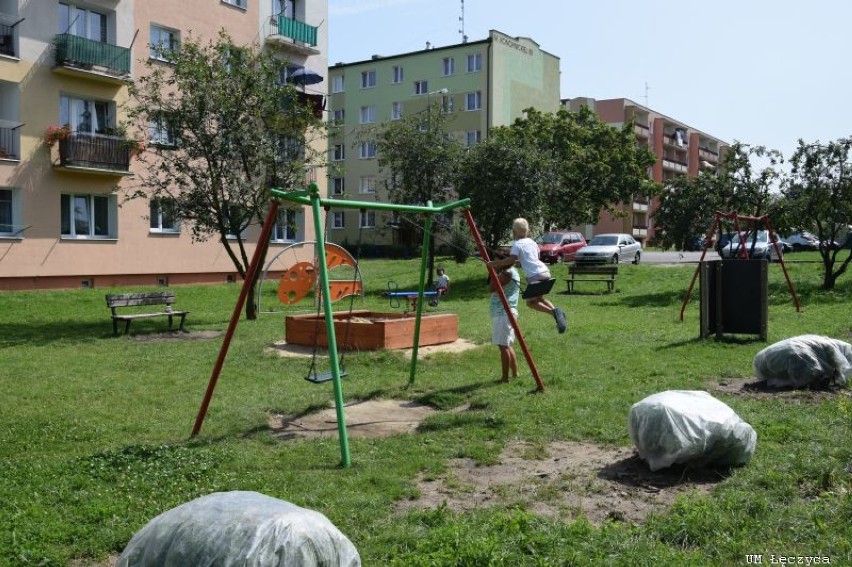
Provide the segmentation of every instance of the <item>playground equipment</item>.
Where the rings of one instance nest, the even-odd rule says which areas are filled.
[[[317,236],[317,261],[315,265],[319,267],[320,288],[328,345],[341,455],[341,465],[347,468],[351,466],[351,462],[344,410],[341,375],[334,317],[331,305],[331,295],[322,227],[321,208],[343,208],[363,210],[380,210],[421,214],[425,216],[425,225],[418,290],[418,301],[414,320],[413,343],[409,384],[413,383],[417,365],[418,348],[420,341],[423,300],[425,292],[429,246],[433,215],[449,213],[456,209],[463,209],[463,215],[474,237],[482,259],[486,262],[490,277],[497,279],[495,270],[487,265],[488,254],[468,208],[470,201],[466,199],[435,207],[430,200],[424,205],[405,205],[352,201],[320,198],[318,187],[313,183],[307,190],[288,192],[271,188],[272,200],[250,265],[232,315],[193,428],[192,436],[198,435],[202,425],[250,287],[259,268],[260,261],[268,247],[271,230],[278,211],[278,198],[311,207]],[[540,392],[545,387],[501,287],[497,291]]]

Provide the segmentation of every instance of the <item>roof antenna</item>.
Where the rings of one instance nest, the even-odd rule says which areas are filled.
[[[643,96],[646,108],[649,108],[649,97],[648,93],[650,89],[649,85],[648,84],[646,80],[645,85],[644,94]]]
[[[459,32],[462,37],[462,43],[467,43],[468,38],[465,34],[464,13],[464,0],[461,0],[461,14],[459,18],[460,26]]]

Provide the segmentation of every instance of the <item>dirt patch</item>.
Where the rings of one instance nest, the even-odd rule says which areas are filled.
[[[146,342],[164,342],[186,340],[196,340],[217,338],[225,334],[221,331],[175,331],[171,332],[139,335],[130,335],[131,340]]]
[[[708,389],[721,393],[756,399],[775,398],[796,403],[819,403],[828,399],[834,399],[838,396],[852,396],[852,392],[848,387],[831,386],[820,388],[803,389],[789,388],[774,388],[767,386],[766,382],[755,378],[740,378],[738,379],[726,379],[710,385]]]
[[[480,346],[464,339],[459,339],[451,343],[418,347],[418,359],[437,353],[457,353],[476,348]],[[280,341],[267,348],[268,351],[276,354],[282,357],[298,357],[309,358],[313,356],[315,348],[307,346],[286,343],[286,341]],[[409,360],[412,355],[413,349],[410,348],[406,349],[393,349],[402,353]],[[324,348],[318,348],[316,352],[317,356],[328,357],[328,350]]]
[[[449,472],[436,479],[417,479],[420,495],[417,499],[400,503],[399,510],[432,508],[444,505],[457,512],[492,506],[521,506],[539,515],[564,520],[575,519],[581,515],[593,523],[611,520],[639,523],[650,513],[664,510],[671,506],[679,494],[691,491],[707,492],[724,477],[712,470],[675,467],[653,473],[631,448],[613,448],[578,442],[555,442],[545,448],[546,456],[540,456],[541,450],[521,441],[507,446],[496,465],[478,467],[470,459],[457,459],[449,462]]]

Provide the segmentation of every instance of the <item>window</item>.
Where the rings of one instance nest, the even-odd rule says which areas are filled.
[[[467,131],[466,136],[466,145],[469,146],[473,145],[481,141],[481,133],[480,129],[475,131]]]
[[[391,120],[398,120],[402,118],[403,112],[403,104],[400,102],[393,102],[392,107]]]
[[[226,4],[227,4],[238,7],[238,8],[247,9],[247,0],[221,0]]]
[[[332,151],[332,161],[341,161],[345,159],[345,146],[342,144],[334,144]]]
[[[338,109],[333,111],[333,116],[332,120],[334,125],[343,125],[345,122],[345,109]]]
[[[441,114],[450,114],[454,112],[454,98],[450,95],[444,95],[441,99]]]
[[[298,230],[298,211],[288,209],[278,210],[276,222],[272,229],[271,241],[284,242],[292,242],[297,240]]]
[[[281,15],[287,18],[294,19],[295,17],[295,0],[273,0],[273,16]]]
[[[149,122],[149,128],[148,137],[150,143],[162,146],[168,146],[173,147],[177,145],[177,137],[175,129],[164,115],[160,115]]]
[[[402,83],[404,74],[403,71],[403,67],[399,66],[393,66],[393,72],[392,83],[397,84]]]
[[[368,211],[361,210],[359,213],[359,228],[374,228],[376,225],[376,211]]]
[[[344,194],[345,190],[345,179],[342,177],[336,177],[332,179],[332,195],[340,196]]]
[[[477,72],[481,71],[482,58],[481,53],[477,53],[473,54],[469,54],[467,57],[467,72]]]
[[[60,123],[70,125],[72,132],[93,133],[105,133],[114,126],[114,105],[110,102],[81,99],[65,96],[60,96]]]
[[[115,195],[61,194],[61,236],[65,238],[92,239],[117,237],[117,201]]]
[[[0,188],[0,238],[7,237],[20,237],[22,228],[20,204],[20,195],[17,190],[9,188]]]
[[[470,111],[477,110],[481,110],[481,106],[482,98],[481,91],[477,91],[468,93],[467,92],[466,99],[466,106],[465,110]]]
[[[455,75],[455,69],[454,58],[450,57],[444,58],[442,63],[443,75],[446,76]]]
[[[229,205],[225,204],[225,209],[221,212],[222,216],[221,220],[227,230],[226,238],[231,239],[236,239],[239,234],[239,238],[245,239],[247,226],[250,219],[246,217],[242,208],[238,205]]]
[[[332,222],[331,227],[334,229],[341,229],[345,227],[345,220],[344,211],[332,212]]]
[[[152,24],[151,23],[150,30],[149,58],[165,61],[171,61],[170,52],[177,50],[179,43],[178,31],[171,30]]]
[[[375,176],[361,176],[359,182],[359,194],[374,194],[376,191],[376,180]]]
[[[151,232],[166,233],[180,233],[180,224],[176,213],[177,209],[174,199],[167,199],[151,199],[149,206],[149,226]]]
[[[373,142],[367,142],[365,141],[360,143],[360,158],[363,159],[376,158],[376,144]]]
[[[332,93],[339,93],[344,92],[344,75],[336,75],[332,77]]]
[[[59,3],[59,28],[58,33],[63,34],[70,34],[100,42],[107,42],[109,38],[108,35],[107,18],[106,14],[83,8],[67,3]]]
[[[360,107],[360,124],[370,124],[376,122],[376,108],[373,104],[369,106],[364,106]]]
[[[422,80],[414,82],[414,95],[423,95],[428,93],[428,81]]]
[[[376,86],[376,73],[374,69],[370,71],[365,71],[361,73],[361,89],[372,88]]]

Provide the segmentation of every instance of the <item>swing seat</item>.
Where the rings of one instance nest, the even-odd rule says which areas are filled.
[[[312,372],[307,375],[304,379],[310,382],[320,384],[329,381],[333,379],[333,374],[330,370],[325,372]],[[347,371],[341,370],[340,373],[340,377],[342,378],[348,375]]]
[[[522,295],[522,299],[527,299],[545,295],[550,292],[555,282],[555,277],[550,279],[528,284]]]

